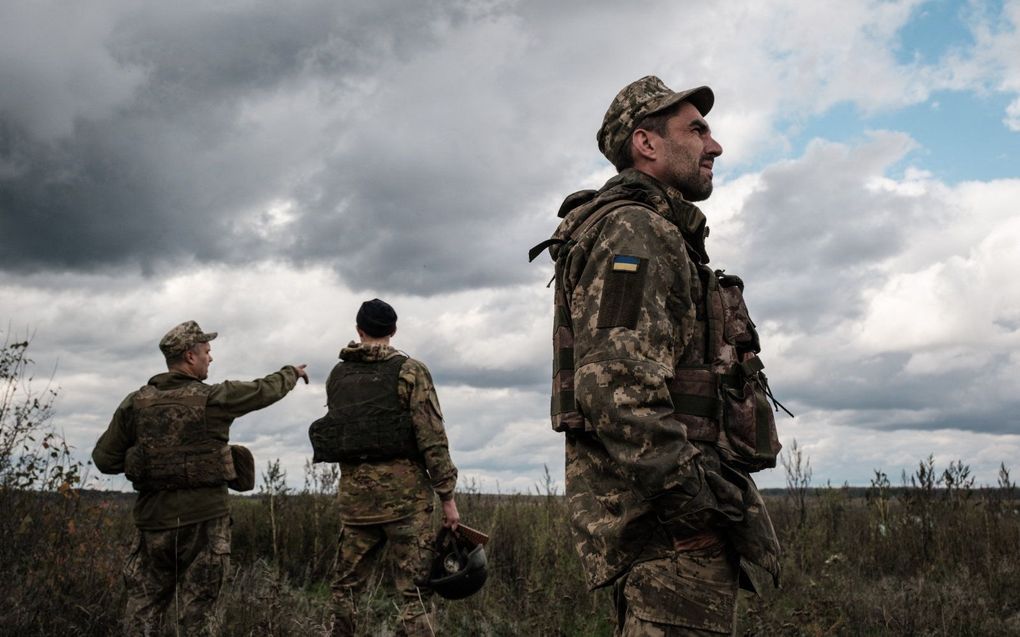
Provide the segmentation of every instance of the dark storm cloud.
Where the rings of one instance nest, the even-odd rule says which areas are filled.
[[[108,25],[85,44],[111,59],[109,73],[124,75],[134,86],[105,101],[106,108],[78,113],[71,95],[61,108],[69,125],[46,134],[30,109],[2,108],[13,100],[0,100],[0,269],[21,272],[55,269],[99,270],[111,267],[156,272],[185,261],[243,263],[278,257],[304,262],[329,262],[355,288],[374,287],[421,294],[533,279],[534,271],[507,266],[522,261],[527,245],[542,238],[525,213],[535,207],[534,194],[555,190],[548,158],[536,154],[540,125],[520,126],[534,105],[513,96],[503,82],[527,80],[497,75],[525,43],[514,20],[488,10],[485,3],[306,3],[300,12],[269,4],[223,9],[153,5],[109,9]],[[32,55],[19,60],[21,75],[32,75]],[[286,205],[286,219],[273,218],[270,208]],[[78,51],[69,46],[62,54],[68,65]],[[29,83],[0,91],[32,91]]]

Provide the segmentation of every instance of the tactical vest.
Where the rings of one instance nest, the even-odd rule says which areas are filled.
[[[229,445],[211,435],[206,422],[206,404],[213,387],[195,382],[175,389],[163,390],[147,385],[137,392],[133,400],[133,417],[136,433],[136,442],[127,452],[125,460],[125,473],[135,489],[141,491],[215,487],[223,485],[237,477]]]
[[[313,449],[313,462],[362,462],[415,457],[419,454],[411,414],[401,403],[398,389],[400,369],[408,357],[396,356],[380,362],[346,361],[337,367],[331,380],[330,411],[310,426],[309,435]]]
[[[760,349],[758,336],[742,298],[743,282],[737,277],[698,264],[700,283],[692,290],[699,324],[696,337],[703,355],[697,363],[678,363],[668,385],[676,419],[685,425],[688,440],[707,442],[716,446],[725,461],[751,472],[774,467],[781,447],[776,429],[770,390],[758,353]],[[554,283],[553,367],[551,417],[552,428],[558,432],[578,431],[594,433],[594,426],[578,411],[574,391],[574,334],[567,291],[564,286],[564,270],[567,256],[584,234],[607,215],[624,206],[642,206],[657,214],[655,209],[639,201],[618,200],[598,208],[566,239],[550,239],[534,247],[528,254],[531,261],[545,249],[556,245]],[[571,197],[592,196],[592,191],[583,191]],[[568,197],[564,209],[572,202]],[[567,212],[561,208],[561,218]]]

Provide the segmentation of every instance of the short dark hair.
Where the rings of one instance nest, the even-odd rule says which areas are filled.
[[[668,120],[677,114],[685,101],[681,101],[662,110],[648,115],[640,120],[634,128],[634,132],[640,129],[653,132],[662,137],[666,137]],[[616,167],[619,172],[634,166],[634,161],[628,138],[628,144],[627,151],[621,155],[620,160]]]

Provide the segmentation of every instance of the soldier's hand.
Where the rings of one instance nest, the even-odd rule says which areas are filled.
[[[291,365],[295,370],[297,374],[297,377],[303,379],[306,385],[309,383],[309,378],[305,370],[307,366],[306,364],[302,364],[298,365]]]
[[[442,506],[444,517],[443,526],[452,530],[450,531],[455,531],[459,524],[460,518],[455,501],[456,500],[451,499],[442,502]]]

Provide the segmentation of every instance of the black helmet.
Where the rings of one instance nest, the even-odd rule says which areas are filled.
[[[434,561],[429,575],[428,586],[445,599],[463,599],[479,591],[487,579],[487,560],[482,544],[476,544],[462,534],[443,528],[439,533],[436,542],[437,556]]]

